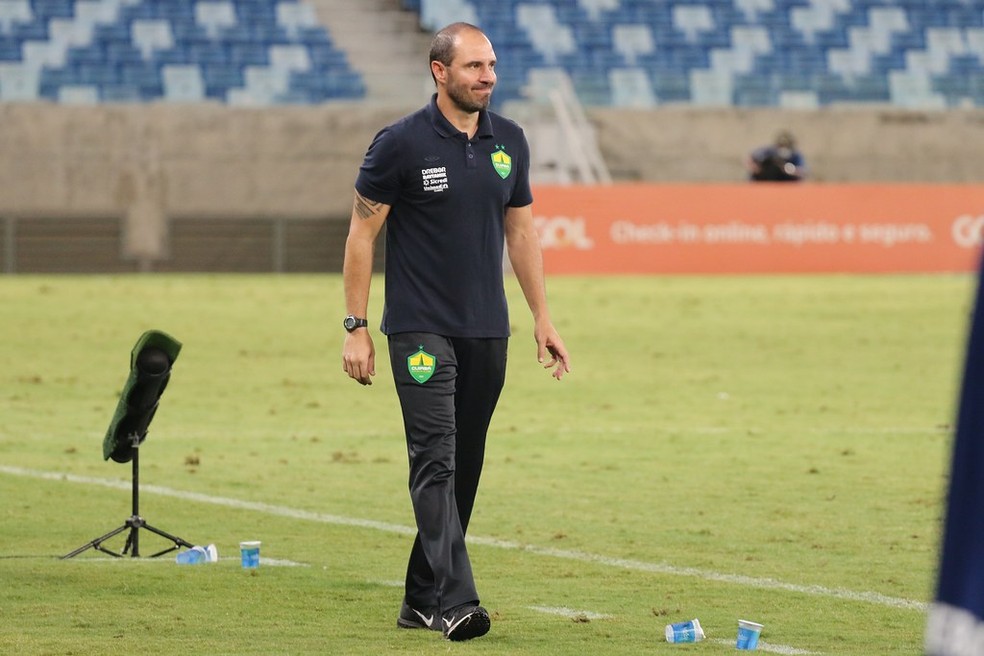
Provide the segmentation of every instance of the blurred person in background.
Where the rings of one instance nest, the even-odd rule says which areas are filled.
[[[375,347],[366,321],[375,238],[386,223],[385,285],[381,332],[387,335],[392,372],[402,410],[409,461],[409,487],[417,531],[407,566],[404,598],[396,623],[401,628],[440,630],[448,640],[469,640],[490,631],[489,613],[481,606],[464,540],[483,466],[487,430],[505,379],[509,319],[503,280],[503,243],[534,320],[534,335],[538,360],[558,380],[571,369],[568,352],[550,317],[546,299],[541,251],[533,220],[528,141],[519,125],[487,110],[496,80],[494,49],[484,33],[471,24],[455,23],[436,33],[430,49],[430,70],[438,90],[428,105],[381,130],[370,145],[355,184],[355,198],[343,266],[346,309],[343,367],[348,376],[366,386],[375,374]]]
[[[757,148],[750,153],[746,159],[746,167],[751,181],[795,182],[803,180],[806,175],[806,165],[802,154],[797,148],[795,139],[791,133],[784,130],[777,135],[773,144]]]

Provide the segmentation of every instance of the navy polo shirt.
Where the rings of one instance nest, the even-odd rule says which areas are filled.
[[[450,124],[437,107],[435,94],[429,105],[378,132],[369,148],[354,187],[363,197],[392,206],[386,222],[385,299],[381,329],[383,333],[430,332],[450,337],[496,338],[509,337],[509,321],[503,282],[504,215],[507,207],[522,207],[533,203],[529,182],[529,147],[522,129],[515,122],[488,111],[480,111],[478,128],[472,140]]]

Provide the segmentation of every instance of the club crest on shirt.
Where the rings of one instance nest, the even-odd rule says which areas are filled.
[[[498,175],[504,180],[511,174],[512,159],[504,150],[503,145],[496,145],[497,150],[491,154],[492,165]]]
[[[424,351],[422,345],[418,351],[407,357],[407,364],[409,373],[417,382],[422,384],[427,382],[432,376],[436,368],[436,357]]]

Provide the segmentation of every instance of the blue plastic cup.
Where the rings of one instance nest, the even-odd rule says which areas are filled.
[[[199,546],[195,546],[188,550],[177,554],[176,561],[179,564],[188,564],[213,563],[218,561],[217,547],[213,544],[210,544],[205,547]]]
[[[674,643],[679,643],[696,642],[702,640],[705,636],[698,620],[696,619],[666,625],[665,630],[665,635],[667,642]]]
[[[196,564],[208,562],[208,554],[205,548],[200,546],[194,546],[193,548],[180,552],[176,556],[176,562],[179,564]]]
[[[763,625],[761,624],[745,620],[739,620],[738,625],[739,623],[736,645],[737,650],[756,650]]]
[[[241,558],[242,567],[248,569],[254,569],[259,567],[260,563],[260,541],[247,541],[240,542]]]

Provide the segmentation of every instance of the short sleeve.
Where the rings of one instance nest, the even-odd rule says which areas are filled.
[[[368,199],[390,205],[394,204],[400,194],[401,182],[400,177],[399,136],[390,126],[382,130],[375,136],[368,149],[356,180],[355,187],[358,193]]]
[[[533,200],[529,177],[530,161],[530,149],[524,133],[520,132],[521,155],[519,158],[519,169],[517,173],[516,183],[511,196],[507,204],[510,207],[524,207],[531,204]]]

